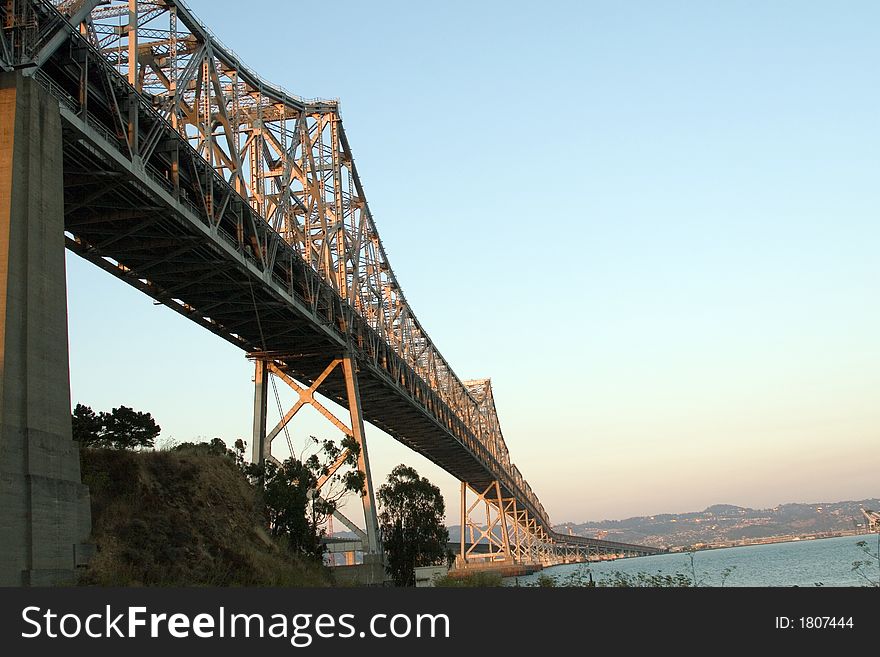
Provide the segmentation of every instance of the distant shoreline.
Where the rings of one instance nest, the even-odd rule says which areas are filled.
[[[755,509],[727,504],[715,504],[701,511],[673,514],[667,513],[616,520],[588,521],[580,523],[561,523],[555,526],[557,531],[602,540],[640,544],[675,552],[723,548],[855,535],[871,532],[880,522],[880,498],[875,497],[860,500],[814,503],[789,503],[766,509]]]
[[[738,540],[719,543],[703,544],[699,543],[689,546],[675,546],[668,548],[667,553],[682,553],[692,551],[700,551],[729,548],[792,542],[818,540],[851,536],[868,536],[877,533],[859,529],[830,532],[823,532],[815,534],[790,535]]]

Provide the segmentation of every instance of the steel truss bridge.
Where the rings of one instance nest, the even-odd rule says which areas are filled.
[[[225,46],[178,0],[3,0],[0,4],[0,64],[7,73],[30,78],[59,104],[63,137],[64,228],[67,248],[246,352],[255,364],[254,460],[271,458],[273,441],[302,407],[311,405],[360,444],[359,466],[368,474],[363,502],[366,532],[355,527],[366,555],[382,555],[363,422],[371,423],[461,480],[461,565],[491,561],[550,564],[612,554],[634,556],[658,551],[648,547],[564,535],[553,531],[548,514],[507,451],[488,379],[465,382],[457,377],[414,314],[388,260],[366,198],[336,101],[301,98],[262,79]],[[267,391],[270,374],[292,387],[299,399],[274,428],[267,427]],[[340,419],[320,403],[317,392],[341,404],[349,413]]]

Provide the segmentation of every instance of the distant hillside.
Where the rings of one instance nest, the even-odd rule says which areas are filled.
[[[81,452],[83,480],[90,488],[93,520],[92,540],[96,545],[96,554],[81,578],[81,583],[108,586],[154,585],[167,586],[328,586],[329,582],[325,570],[320,565],[298,561],[273,542],[262,528],[252,488],[230,458],[201,452],[138,452],[84,448]]]
[[[806,504],[787,504],[768,509],[753,509],[724,504],[713,505],[703,511],[680,514],[665,514],[616,520],[593,521],[584,523],[566,523],[556,526],[557,531],[595,538],[641,544],[659,547],[699,547],[757,541],[779,537],[824,536],[864,531],[865,520],[860,509],[880,509],[880,499],[875,498],[858,501]]]

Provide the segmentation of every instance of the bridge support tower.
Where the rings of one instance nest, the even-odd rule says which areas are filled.
[[[364,532],[341,514],[336,514],[337,518],[358,536],[363,546],[363,576],[358,579],[361,583],[380,584],[385,580],[384,559],[379,532],[378,521],[357,377],[357,362],[349,352],[330,361],[319,377],[308,387],[299,384],[284,370],[282,355],[257,353],[249,356],[255,363],[255,387],[252,459],[256,464],[272,458],[272,443],[299,411],[307,405],[312,406],[338,429],[355,440],[359,446],[358,469],[365,474],[364,490],[361,497],[365,523]],[[298,398],[294,404],[274,427],[267,431],[267,409],[269,378],[270,374],[284,382],[297,394]],[[314,396],[329,376],[340,373],[344,377],[348,415],[347,422],[337,417]],[[323,484],[342,464],[348,455],[347,449],[331,467],[328,475],[319,480],[317,494]]]
[[[33,81],[19,73],[0,73],[0,586],[69,584],[75,580],[75,568],[87,559],[91,520],[88,490],[81,482],[78,444],[72,440],[71,431],[64,237],[64,209],[61,120],[58,104]]]
[[[493,480],[488,486],[475,488],[465,482],[461,482],[461,531],[460,548],[456,567],[460,569],[477,569],[515,565],[532,566],[537,565],[548,566],[561,563],[573,557],[566,552],[567,547],[557,543],[515,498],[502,497],[500,484]]]
[[[473,488],[466,482],[462,481],[460,503],[461,514],[460,533],[460,550],[457,567],[464,568],[475,563],[498,562],[511,562],[511,556],[506,526],[506,520],[501,513],[499,485],[494,481],[481,491]],[[476,552],[479,543],[484,543],[489,547],[485,553]],[[475,494],[474,502],[469,502],[469,491]],[[501,536],[496,529],[499,525],[505,528]]]
[[[487,485],[475,488],[466,482],[461,482],[461,527],[460,550],[456,562],[456,569],[499,569],[503,571],[511,567],[522,567],[547,566],[562,562],[564,557],[559,547],[533,516],[512,497],[502,497],[500,482],[493,481]]]

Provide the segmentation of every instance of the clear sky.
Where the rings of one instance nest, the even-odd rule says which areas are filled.
[[[395,271],[420,320],[461,378],[491,377],[504,434],[512,456],[556,523],[696,510],[718,502],[766,508],[784,502],[856,499],[880,496],[880,256],[880,4],[873,1],[583,2],[306,2],[187,0],[193,11],[258,73],[305,97],[340,97],[345,126],[377,225]],[[102,410],[121,403],[154,413],[168,439],[250,437],[253,370],[239,350],[68,253],[72,397]],[[457,523],[457,481],[374,429],[369,444],[377,482],[403,460],[442,486],[451,524]],[[334,437],[331,425],[306,417],[293,433]]]

